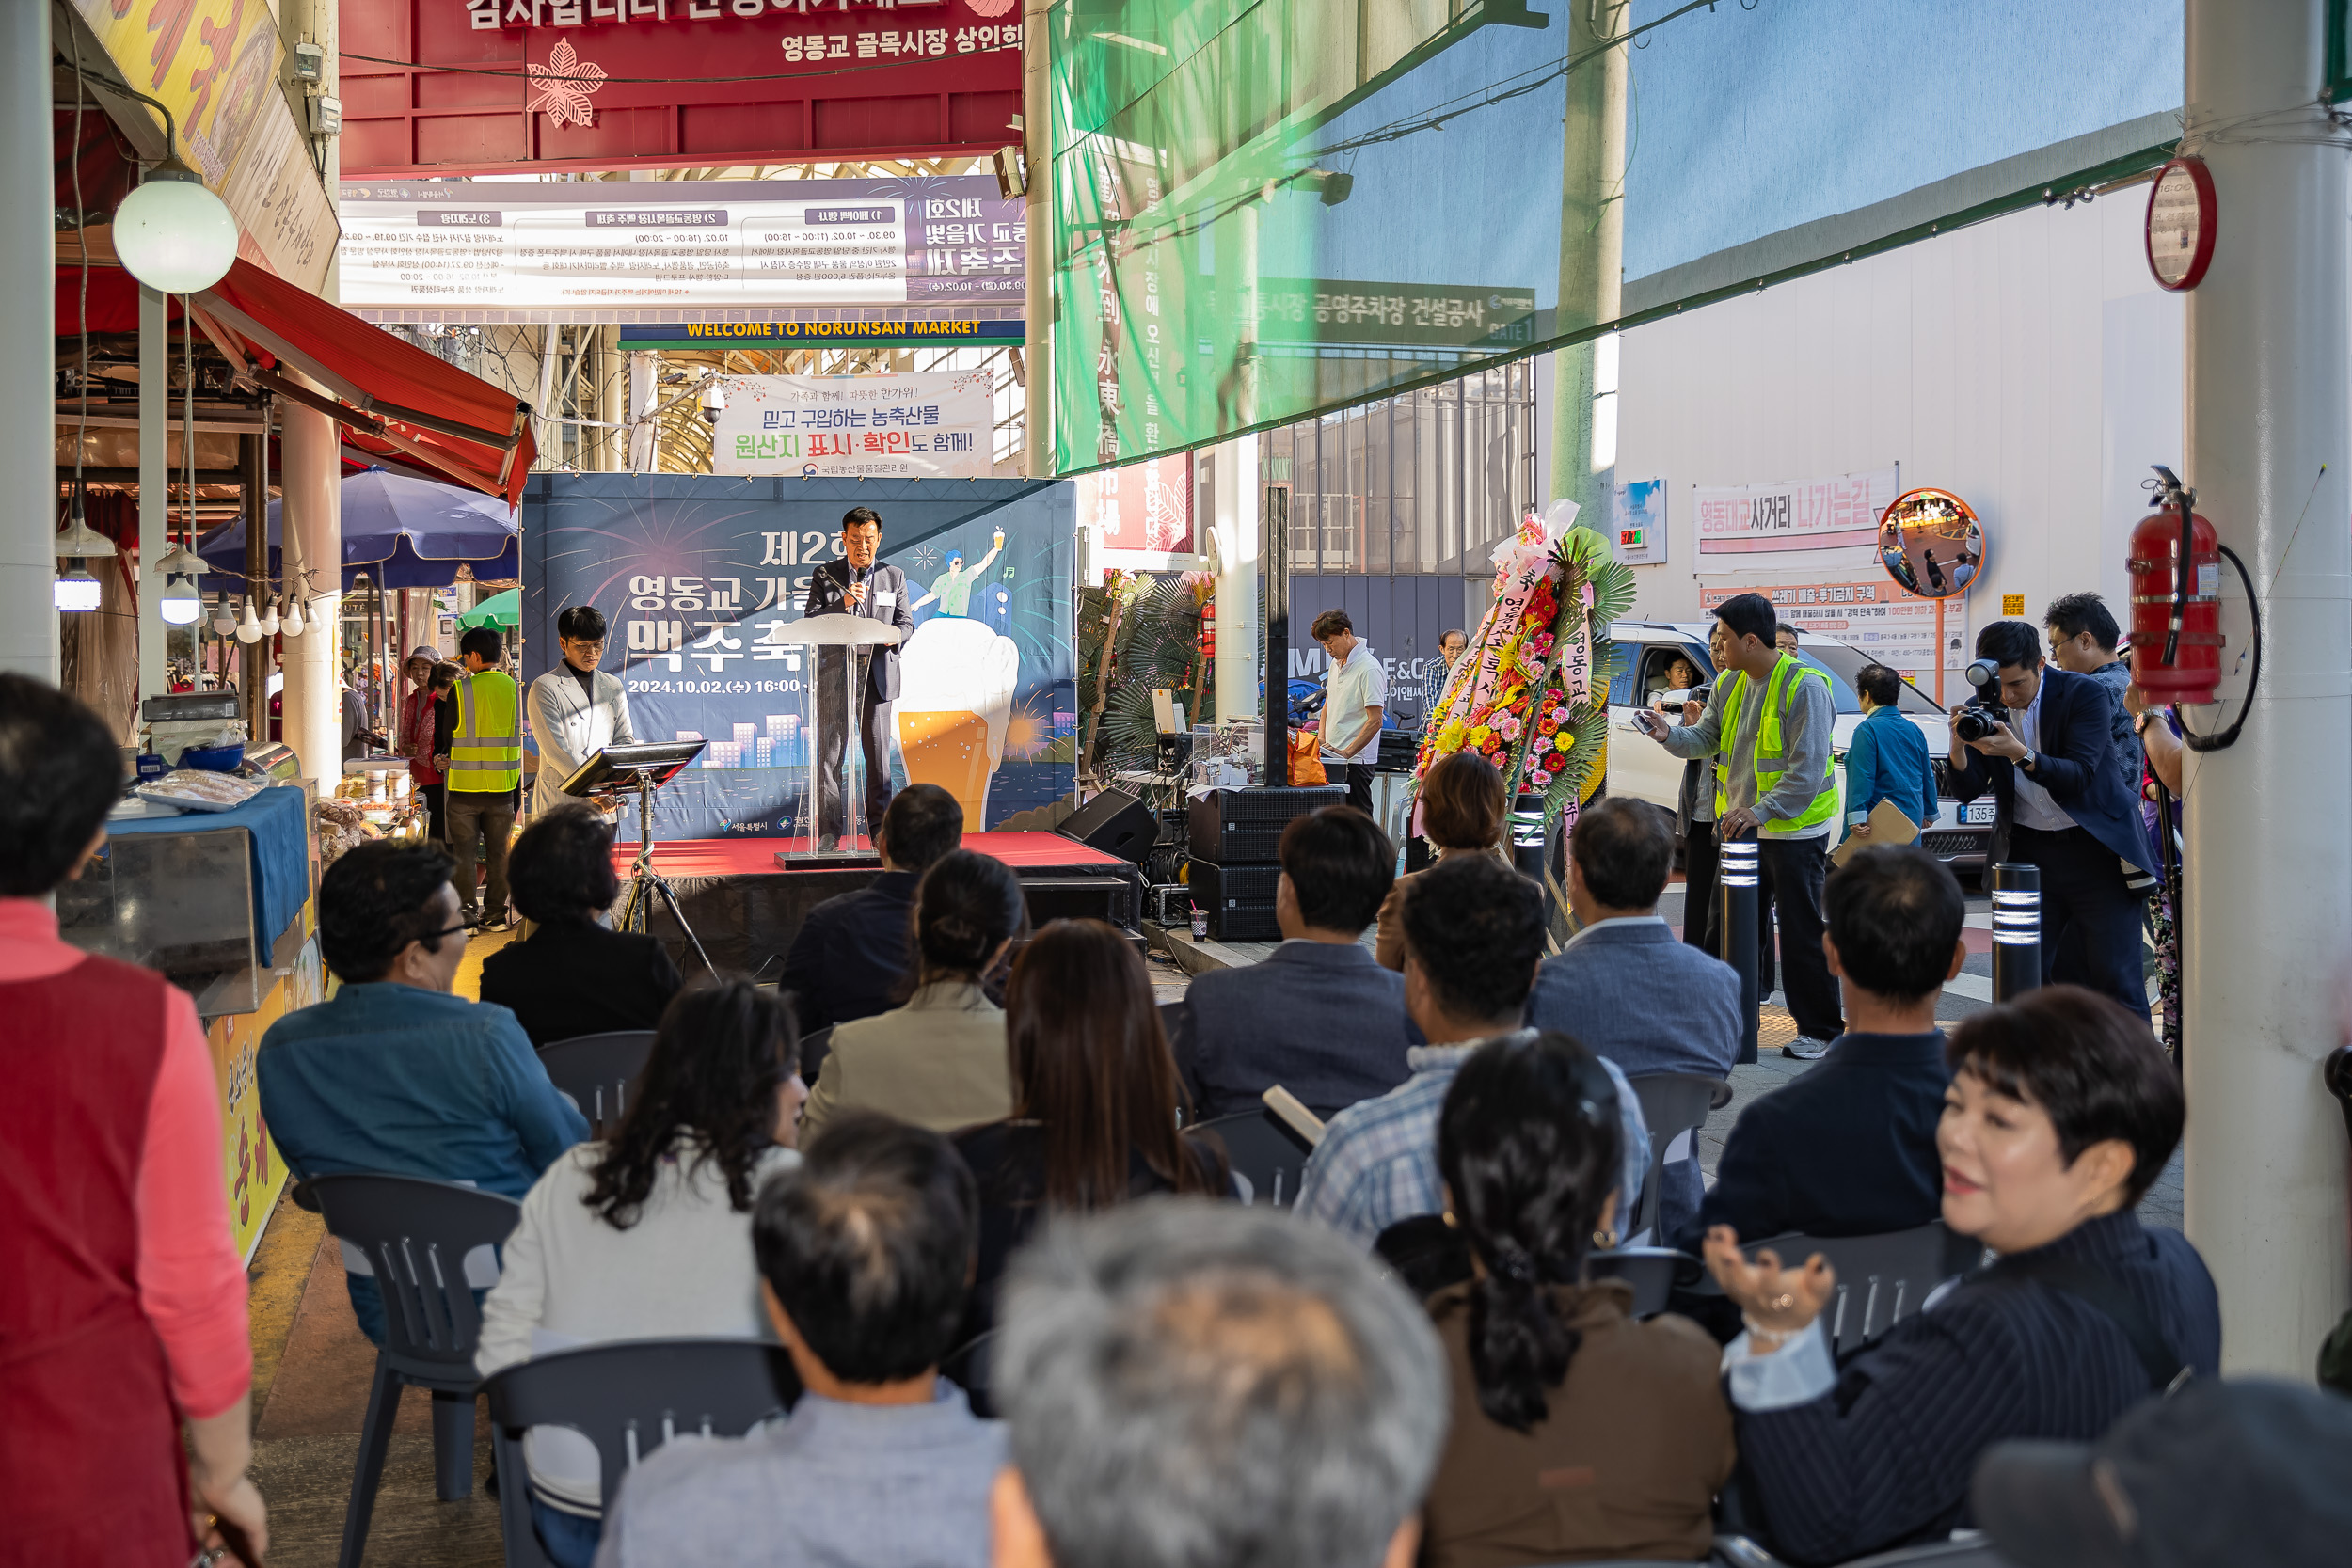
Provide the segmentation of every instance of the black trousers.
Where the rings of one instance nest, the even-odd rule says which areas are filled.
[[[846,833],[841,775],[850,724],[845,710],[844,676],[838,655],[830,650],[818,660],[818,832],[838,836]],[[866,835],[870,838],[884,816],[894,793],[889,757],[894,705],[878,696],[869,673],[859,679],[860,707],[857,725],[865,767]]]
[[[1842,1004],[1837,985],[1828,970],[1821,941],[1825,928],[1823,892],[1827,872],[1828,836],[1805,839],[1762,838],[1759,843],[1761,892],[1774,912],[1780,935],[1781,987],[1799,1033],[1825,1042],[1843,1033]]]
[[[2145,895],[2129,890],[2118,857],[2079,826],[2054,832],[2012,825],[2009,859],[2039,867],[2042,901],[2042,958],[2043,982],[2077,984],[2111,997],[2141,1018],[2148,1018],[2141,936]]]
[[[428,820],[428,837],[431,842],[447,845],[448,837],[445,811],[447,787],[446,784],[420,784],[415,787],[426,801]]]
[[[1371,793],[1374,769],[1372,765],[1359,761],[1326,764],[1326,772],[1331,784],[1344,784],[1347,790],[1347,803],[1369,815],[1373,814]]]

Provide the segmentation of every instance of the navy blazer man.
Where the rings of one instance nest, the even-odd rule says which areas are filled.
[[[1984,627],[1977,641],[1979,657],[1999,666],[2000,700],[2011,716],[1988,738],[1963,743],[1955,731],[1950,757],[1949,792],[1964,803],[1991,789],[1997,803],[1991,858],[2037,865],[2041,875],[2042,981],[2077,983],[2107,994],[2144,1018],[2148,1016],[2139,921],[2151,879],[2143,867],[2148,852],[2137,799],[2127,787],[2114,751],[2111,693],[2097,679],[2045,664],[2038,633],[2025,621],[2002,621]]]
[[[867,832],[882,821],[893,793],[890,756],[893,703],[900,691],[900,647],[914,626],[904,571],[878,561],[882,518],[869,507],[856,507],[843,517],[843,559],[819,565],[811,576],[803,615],[849,614],[889,624],[898,629],[898,643],[854,648],[820,647],[815,672],[818,707],[817,745],[819,848],[832,848],[848,830],[840,779],[848,732],[854,722],[863,753]],[[854,653],[866,667],[854,721],[847,711],[848,657]]]
[[[1281,836],[1276,911],[1285,941],[1264,963],[1199,974],[1191,981],[1171,1043],[1202,1120],[1254,1109],[1265,1089],[1280,1085],[1326,1121],[1342,1109],[1392,1090],[1410,1075],[1406,1050],[1423,1041],[1406,1015],[1403,975],[1382,968],[1360,940],[1393,884],[1394,847],[1368,816],[1349,806],[1332,806],[1292,820]]]

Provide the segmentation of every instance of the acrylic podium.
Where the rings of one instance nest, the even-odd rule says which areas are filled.
[[[859,722],[867,668],[875,649],[898,644],[901,635],[891,622],[846,613],[827,613],[786,624],[780,641],[811,649],[808,675],[802,683],[802,726],[809,740],[804,762],[793,765],[803,776],[800,808],[793,817],[794,836],[803,841],[798,847],[777,852],[776,861],[787,867],[879,865],[879,857],[870,845],[870,825],[862,823],[866,767]],[[837,743],[841,750],[838,784],[841,832],[834,848],[820,848],[824,820],[820,799],[826,753]],[[828,724],[820,685],[837,680],[841,712],[835,723]],[[846,732],[835,737],[836,725]]]

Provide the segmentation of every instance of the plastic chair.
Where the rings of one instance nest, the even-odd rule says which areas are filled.
[[[1984,1253],[1980,1243],[1952,1233],[1939,1221],[1905,1231],[1861,1237],[1817,1238],[1792,1233],[1742,1245],[1742,1251],[1752,1259],[1762,1249],[1771,1248],[1787,1267],[1800,1266],[1816,1251],[1825,1257],[1836,1274],[1832,1301],[1826,1310],[1833,1348],[1842,1357],[1918,1310],[1928,1295],[1941,1283],[1978,1265]]]
[[[801,1062],[800,1074],[804,1084],[814,1086],[826,1058],[829,1054],[833,1025],[801,1036]]]
[[[1277,1209],[1288,1208],[1295,1198],[1311,1147],[1269,1110],[1259,1108],[1233,1114],[1200,1124],[1200,1130],[1216,1132],[1225,1147],[1233,1175],[1243,1188],[1243,1201]]]
[[[997,1413],[994,1405],[992,1354],[999,1331],[992,1330],[976,1338],[951,1353],[941,1364],[940,1373],[964,1390],[975,1415],[984,1418],[994,1418]]]
[[[2010,1560],[2000,1553],[1991,1539],[1980,1531],[1959,1531],[1953,1540],[1901,1548],[1850,1561],[1844,1568],[2014,1568]]]
[[[1665,1073],[1632,1077],[1629,1080],[1639,1101],[1651,1141],[1649,1164],[1637,1211],[1632,1224],[1622,1228],[1629,1238],[1654,1235],[1661,1194],[1661,1175],[1671,1146],[1682,1132],[1702,1129],[1710,1112],[1731,1102],[1733,1090],[1727,1081],[1691,1074]]]
[[[611,1342],[554,1353],[503,1369],[481,1385],[488,1399],[507,1568],[551,1568],[532,1522],[523,1434],[532,1425],[571,1427],[597,1447],[604,1499],[615,1497],[626,1471],[678,1433],[736,1437],[797,1402],[802,1389],[787,1354],[781,1347],[759,1339],[667,1338]]]
[[[384,1298],[385,1338],[377,1355],[338,1560],[339,1568],[359,1568],[388,1446],[405,1386],[423,1387],[432,1393],[436,1493],[441,1500],[459,1500],[471,1494],[474,1397],[479,1385],[473,1362],[481,1323],[473,1291],[496,1284],[496,1249],[518,1224],[520,1204],[511,1198],[452,1183],[397,1175],[339,1174],[310,1179],[327,1232],[342,1242],[346,1271],[374,1276]]]
[[[1634,1292],[1633,1317],[1646,1319],[1666,1310],[1671,1293],[1680,1279],[1694,1278],[1703,1268],[1701,1260],[1677,1249],[1643,1246],[1588,1253],[1586,1262],[1589,1277],[1618,1279],[1630,1286]]]
[[[542,1046],[537,1054],[552,1084],[591,1121],[591,1137],[603,1138],[621,1122],[637,1081],[642,1075],[656,1036],[653,1030],[632,1030],[577,1037]]]

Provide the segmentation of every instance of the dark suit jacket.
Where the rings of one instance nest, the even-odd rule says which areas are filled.
[[[1563,1032],[1613,1061],[1629,1079],[1661,1073],[1684,1073],[1725,1080],[1738,1053],[1742,1037],[1738,974],[1730,966],[1682,942],[1677,930],[1662,923],[1597,927],[1576,937],[1562,953],[1541,963],[1525,1015],[1529,1026]],[[1704,1188],[1695,1147],[1690,1157],[1668,1164],[1661,1173],[1660,1234],[1677,1235],[1697,1212]]]
[[[779,989],[795,995],[799,1026],[804,1033],[883,1012],[895,1006],[892,994],[908,966],[909,914],[919,878],[915,872],[882,873],[868,887],[827,900],[810,910],[787,956]]]
[[[1701,1203],[1696,1222],[1673,1242],[1694,1252],[1707,1227],[1733,1226],[1743,1243],[1794,1231],[1817,1236],[1874,1235],[1912,1228],[1940,1218],[1942,1180],[1935,1132],[1949,1078],[1939,1031],[1915,1036],[1844,1034],[1810,1071],[1746,1106],[1726,1138],[1715,1183]]]
[[[2142,866],[2149,856],[2137,797],[2125,784],[2122,766],[2114,752],[2114,697],[2100,680],[2045,664],[2042,672],[2035,780],[2068,816],[2119,859]],[[1949,774],[1950,793],[1963,804],[1992,788],[1997,804],[1991,853],[1994,862],[2009,859],[2017,766],[2005,758],[1989,757],[1964,747],[1967,766]]]
[[[1405,1053],[1421,1039],[1404,1012],[1404,976],[1379,967],[1371,952],[1359,944],[1338,945],[1296,941],[1284,942],[1262,964],[1198,974],[1188,986],[1176,1050],[1201,1120],[1256,1108],[1265,1089],[1279,1084],[1327,1121],[1341,1109],[1393,1089],[1410,1075]]]
[[[867,577],[865,603],[852,611],[846,597],[851,571],[846,559],[820,564],[812,574],[803,614],[851,613],[895,625],[900,635],[900,645],[871,648],[866,681],[868,699],[883,703],[895,700],[900,692],[900,648],[914,627],[907,580],[901,568],[878,562]],[[839,653],[826,649],[819,657],[820,669],[827,658],[839,658]]]
[[[480,999],[513,1010],[535,1048],[584,1035],[655,1027],[669,1000],[680,989],[681,975],[660,942],[649,936],[617,932],[586,921],[540,925],[528,940],[507,945],[483,961]]]

